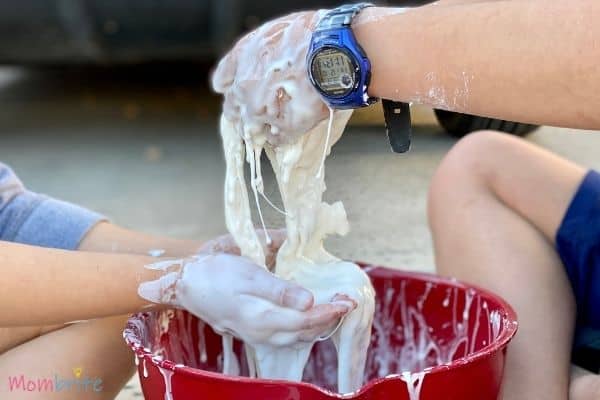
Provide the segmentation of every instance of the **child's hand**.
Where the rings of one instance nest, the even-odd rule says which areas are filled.
[[[286,230],[284,229],[269,229],[268,234],[272,241],[267,245],[263,229],[256,229],[257,235],[262,244],[265,255],[266,265],[271,271],[275,265],[277,254],[281,246],[287,237]],[[225,253],[235,255],[241,255],[240,250],[234,239],[230,234],[226,234],[205,242],[199,250],[199,253],[208,253],[212,254],[219,253]]]
[[[156,281],[142,283],[138,291],[141,297],[153,302],[184,308],[211,325],[218,332],[231,334],[250,343],[283,346],[300,341],[313,341],[331,331],[340,319],[354,308],[354,304],[345,296],[337,296],[329,304],[313,305],[314,299],[310,292],[293,283],[279,278],[265,269],[240,256],[225,254],[199,255],[188,260],[162,261],[148,267],[168,271],[174,266],[175,271],[169,272]]]
[[[292,142],[315,126],[327,117],[327,108],[310,82],[307,73],[306,57],[313,29],[321,16],[320,12],[309,11],[296,13],[269,22],[243,37],[219,63],[213,76],[212,82],[214,90],[225,95],[223,111],[227,119],[239,127],[244,127],[243,135],[245,139],[256,139],[266,134],[266,140],[273,145]]]

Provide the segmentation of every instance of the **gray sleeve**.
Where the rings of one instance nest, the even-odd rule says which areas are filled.
[[[22,183],[10,168],[4,164],[0,163],[0,213],[6,205],[16,196],[23,193],[25,189]]]
[[[101,215],[81,207],[36,193],[27,190],[11,169],[4,164],[0,164],[0,240],[20,243],[38,246],[74,250],[78,248],[79,244],[87,232],[96,224],[106,218]]]

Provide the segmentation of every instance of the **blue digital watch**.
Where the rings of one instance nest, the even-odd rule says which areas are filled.
[[[374,5],[368,3],[358,3],[338,7],[327,12],[318,23],[312,37],[307,58],[308,74],[311,82],[329,106],[334,109],[351,109],[368,106],[374,103],[379,99],[368,96],[368,90],[371,74],[371,67],[368,57],[356,40],[351,27],[352,20],[363,9]],[[410,111],[409,104],[383,99],[382,103],[386,122],[386,128],[393,151],[400,153],[408,151],[410,147],[411,130]]]

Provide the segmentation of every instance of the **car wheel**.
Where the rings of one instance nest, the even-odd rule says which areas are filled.
[[[446,131],[453,136],[458,137],[462,137],[474,131],[481,130],[495,130],[513,134],[519,136],[523,136],[535,130],[538,126],[529,124],[507,121],[491,118],[459,113],[436,109],[435,113],[439,122]]]

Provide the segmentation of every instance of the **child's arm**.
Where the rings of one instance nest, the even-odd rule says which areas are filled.
[[[141,282],[157,279],[163,272],[145,269],[144,266],[158,260],[149,256],[93,253],[50,249],[0,241],[0,272],[2,276],[3,287],[0,291],[0,326],[47,325],[135,312],[150,305],[137,295],[137,288]]]
[[[386,8],[371,8],[363,10],[353,26],[357,39],[368,55],[372,64],[372,81],[369,91],[372,96],[423,103],[441,108],[510,120],[544,124],[593,129],[600,128],[600,95],[600,69],[597,64],[600,59],[600,3],[593,0],[578,0],[566,2],[539,0],[522,1],[495,1],[443,6],[444,2],[416,8],[401,14],[390,14]]]
[[[28,191],[9,168],[0,164],[0,273],[5,288],[0,293],[0,327],[53,325],[123,314],[166,305],[186,308],[202,319],[242,336],[261,331],[274,332],[273,339],[307,337],[313,340],[351,309],[343,302],[314,305],[311,293],[292,282],[281,279],[245,258],[233,255],[240,252],[232,238],[225,236],[210,241],[202,245],[198,242],[156,237],[121,228],[104,221],[102,216],[80,207]],[[273,242],[264,250],[273,257],[285,236],[281,232],[272,231]],[[155,254],[181,258],[174,261],[149,256],[150,249]],[[187,257],[199,253],[233,253],[226,255]],[[162,261],[168,261],[150,269],[145,266]],[[243,313],[244,307],[253,309],[253,313]]]
[[[167,257],[186,257],[198,253],[203,243],[199,241],[176,239],[168,237],[151,235],[123,228],[108,222],[100,222],[83,238],[77,250],[84,251],[106,253],[119,253],[149,255]]]
[[[50,325],[130,313],[145,309],[162,307],[156,304],[184,307],[216,327],[233,332],[239,337],[265,331],[274,333],[269,340],[285,338],[291,342],[307,335],[312,340],[328,329],[353,308],[348,302],[332,300],[325,304],[314,305],[311,293],[292,282],[281,279],[243,257],[223,254],[167,263],[168,269],[147,269],[145,265],[167,260],[147,256],[97,253],[48,249],[0,241],[0,272],[3,278],[4,290],[0,292],[0,327]],[[246,316],[243,310],[252,310]],[[140,295],[151,301],[143,300]]]

